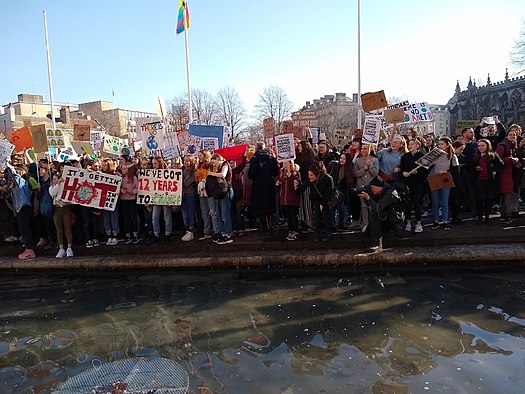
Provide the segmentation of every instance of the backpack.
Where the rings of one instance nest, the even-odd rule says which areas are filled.
[[[219,200],[225,197],[229,190],[229,186],[228,182],[224,179],[213,176],[207,176],[205,184],[206,194],[212,197],[217,200]]]

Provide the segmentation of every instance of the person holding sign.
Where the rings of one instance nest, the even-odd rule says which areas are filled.
[[[152,212],[152,223],[153,227],[154,237],[151,242],[156,243],[161,242],[160,234],[161,236],[160,215],[162,211],[164,219],[165,227],[165,237],[168,241],[171,237],[173,221],[172,220],[172,212],[170,206],[164,205],[153,205]],[[165,161],[160,157],[153,157],[152,164],[152,168],[155,170],[166,169],[167,165]]]
[[[104,227],[107,237],[108,237],[107,244],[113,246],[118,244],[118,235],[120,231],[119,217],[118,212],[118,202],[117,202],[113,211],[105,210],[103,212],[103,219]],[[102,163],[102,172],[108,174],[113,175],[117,175],[116,168],[116,164],[114,160],[110,158],[106,158]]]
[[[407,152],[406,141],[403,137],[396,136],[391,142],[389,147],[379,150],[376,156],[379,162],[380,176],[385,182],[398,181],[401,179],[399,173],[400,169],[401,157]]]
[[[189,155],[185,155],[184,157],[182,177],[183,179],[183,186],[181,210],[184,224],[186,228],[185,234],[181,240],[185,242],[190,241],[194,239],[195,217],[195,192],[196,188],[195,179],[195,166],[196,160],[195,156]]]
[[[125,241],[127,245],[131,243],[135,244],[139,243],[138,230],[138,211],[136,199],[137,199],[138,187],[138,178],[136,175],[137,170],[135,165],[127,163],[120,165],[122,175],[122,182],[120,191],[119,202],[124,223],[124,228],[126,236]]]
[[[503,162],[504,166],[499,182],[499,193],[501,193],[501,212],[502,218],[507,224],[511,222],[514,217],[518,215],[519,189],[519,183],[522,171],[519,160],[517,156],[517,145],[518,133],[516,128],[510,128],[504,140],[496,148],[496,152]]]
[[[53,199],[54,210],[53,217],[56,230],[57,240],[59,248],[56,258],[73,257],[73,252],[72,247],[73,241],[72,224],[71,219],[72,215],[71,204],[64,201],[59,198],[60,184],[64,182],[64,178],[59,174],[55,174],[52,180],[52,184],[49,188],[49,193]],[[65,248],[64,241],[64,233],[67,241],[67,249]]]
[[[447,231],[449,228],[449,199],[451,186],[441,185],[442,187],[432,191],[431,190],[432,210],[434,221],[432,229],[437,230],[441,227]],[[451,167],[460,165],[454,151],[450,137],[442,137],[438,140],[437,147],[447,153],[440,156],[430,168],[429,178],[433,176],[446,174],[450,175]],[[446,178],[452,185],[451,176]],[[442,226],[440,226],[440,221],[442,222]],[[440,208],[441,210],[441,218],[440,215]]]
[[[488,139],[493,147],[497,147],[497,145],[504,141],[506,135],[506,131],[504,126],[500,121],[498,116],[496,115],[489,117],[485,117],[481,119],[479,125],[475,127],[474,133],[476,141],[484,138]]]
[[[355,183],[357,188],[361,188],[369,185],[370,181],[379,174],[379,163],[375,155],[375,147],[370,145],[362,144],[361,153],[354,165],[354,169]],[[369,224],[369,211],[368,206],[362,197],[360,200],[361,206],[361,212],[362,230],[364,233],[367,229]]]
[[[215,154],[211,156],[211,167],[206,181],[208,194],[212,194],[210,187],[214,182],[209,177],[219,178],[222,181],[218,181],[219,184],[228,184],[226,192],[221,196],[217,196],[212,199],[212,205],[210,213],[215,233],[215,237],[214,241],[219,245],[228,244],[233,242],[232,233],[233,230],[231,214],[231,205],[233,197],[233,190],[231,187],[232,172],[228,162],[221,155]]]
[[[423,231],[421,220],[422,216],[422,206],[424,189],[425,187],[426,173],[425,169],[416,163],[424,154],[421,150],[421,142],[417,139],[413,139],[409,141],[408,146],[409,152],[405,153],[402,157],[400,165],[400,170],[403,178],[403,182],[408,186],[410,195],[410,201],[405,212],[405,231],[411,232],[412,226],[410,222],[412,207],[414,211],[416,222],[414,232],[419,233]]]

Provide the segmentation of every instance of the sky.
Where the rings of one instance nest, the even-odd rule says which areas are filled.
[[[43,9],[47,13],[54,100],[61,103],[77,103],[101,100],[113,101],[118,108],[155,112],[154,95],[168,100],[187,91],[184,35],[175,35],[179,0],[0,0],[0,104],[15,102],[19,93],[41,94],[47,102],[49,95],[43,19]],[[188,34],[192,88],[204,90],[213,95],[220,89],[230,87],[236,89],[250,114],[264,88],[273,85],[284,89],[296,109],[321,96],[343,92],[350,96],[358,91],[358,54],[357,0],[228,0],[188,0],[191,24]],[[386,96],[443,105],[453,96],[457,80],[465,90],[470,76],[479,86],[486,84],[488,73],[493,83],[504,79],[506,67],[511,77],[517,72],[510,63],[510,52],[525,23],[525,0],[447,0],[435,1],[397,0],[361,0],[361,93],[384,89]]]

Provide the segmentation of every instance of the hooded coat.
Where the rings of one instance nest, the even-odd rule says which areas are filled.
[[[276,205],[276,195],[275,182],[274,178],[279,174],[279,169],[277,161],[267,150],[259,150],[254,155],[250,161],[248,176],[252,181],[251,207],[251,211],[254,216],[261,216],[275,213]]]

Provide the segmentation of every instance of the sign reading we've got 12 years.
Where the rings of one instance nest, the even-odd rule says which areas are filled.
[[[180,206],[182,202],[182,170],[178,169],[139,169],[138,174],[138,186],[137,203],[144,205],[175,205]]]

